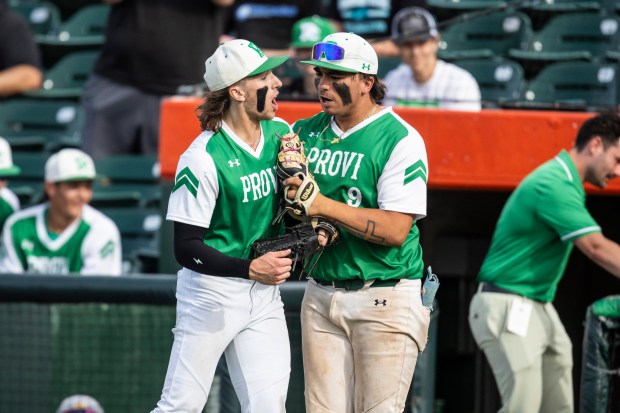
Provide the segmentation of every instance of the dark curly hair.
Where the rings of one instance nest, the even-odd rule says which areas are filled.
[[[574,145],[577,150],[580,151],[585,148],[588,142],[595,136],[599,136],[602,140],[604,148],[606,149],[610,146],[616,145],[620,136],[620,117],[616,112],[609,111],[598,115],[585,121],[579,130]]]

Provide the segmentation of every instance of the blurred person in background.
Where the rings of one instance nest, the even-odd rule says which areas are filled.
[[[399,106],[425,107],[467,111],[479,111],[481,107],[481,97],[479,87],[476,80],[470,73],[455,65],[438,59],[437,55],[440,38],[435,19],[427,10],[417,7],[402,9],[394,18],[392,24],[392,38],[397,45],[403,63],[386,74],[384,82],[387,88],[385,104]]]
[[[103,0],[112,6],[105,33],[105,42],[93,71],[81,95],[86,117],[82,133],[83,149],[96,159],[113,154],[143,153],[154,154],[158,152],[159,121],[161,100],[166,96],[178,94],[194,94],[202,80],[201,67],[207,56],[213,53],[224,30],[228,8],[235,0]]]
[[[294,100],[307,100],[316,101],[318,98],[317,88],[315,83],[316,75],[313,67],[308,65],[299,63],[302,60],[308,60],[311,58],[312,48],[314,44],[319,42],[328,35],[337,32],[336,28],[332,22],[327,19],[317,16],[311,16],[297,21],[293,26],[291,34],[290,55],[296,61],[292,63],[302,76],[289,79],[289,84],[282,88],[281,94],[286,98]],[[283,83],[287,80],[288,79],[283,79]]]
[[[228,25],[228,34],[233,38],[251,39],[267,56],[277,56],[289,53],[289,43],[293,25],[299,19],[316,15],[323,15],[324,9],[321,1],[295,0],[278,1],[274,0],[237,0]]]
[[[7,4],[7,0],[0,0],[0,100],[23,92],[40,88],[43,76],[41,69],[40,54],[32,33],[28,24],[23,18],[10,10]]]
[[[105,413],[104,410],[98,401],[92,397],[88,395],[81,395],[77,394],[68,397],[63,400],[56,411],[56,413]]]
[[[521,413],[543,412],[570,413],[574,412],[572,373],[573,364],[572,343],[553,304],[557,289],[574,246],[594,262],[616,277],[620,279],[620,245],[604,236],[601,228],[586,208],[585,182],[604,189],[610,179],[620,176],[620,117],[614,113],[605,113],[586,120],[579,130],[572,148],[561,152],[525,177],[508,199],[498,220],[489,249],[478,275],[479,287],[470,304],[468,320],[475,341],[486,357],[493,372],[502,401],[500,412]]]
[[[2,236],[3,242],[0,263],[0,273],[77,274],[102,275],[119,275],[121,271],[121,260],[122,254],[119,230],[114,222],[88,204],[92,198],[92,183],[96,176],[94,163],[91,157],[78,149],[68,148],[51,155],[45,166],[45,191],[48,201],[22,210],[13,214],[7,219]]]
[[[11,214],[20,209],[20,203],[18,198],[8,187],[10,177],[15,176],[20,174],[21,168],[13,164],[11,147],[5,139],[0,137],[0,233],[6,220]]]
[[[342,26],[339,30],[356,33],[370,42],[379,57],[398,56],[398,49],[390,37],[390,23],[397,12],[403,8],[415,6],[426,8],[426,0],[328,0],[329,5],[324,16],[335,20]]]

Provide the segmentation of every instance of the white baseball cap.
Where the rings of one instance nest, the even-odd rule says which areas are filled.
[[[61,182],[72,181],[93,180],[96,176],[95,168],[93,159],[87,154],[80,150],[71,148],[61,150],[50,157],[47,161],[45,167],[45,182]]]
[[[208,87],[212,91],[217,91],[225,88],[249,76],[256,75],[271,70],[285,62],[290,57],[286,55],[269,58],[253,43],[247,40],[241,39],[236,39],[221,44],[212,55],[205,62],[205,71],[204,78]]]
[[[99,402],[92,397],[87,395],[76,394],[68,397],[63,400],[55,413],[72,413],[76,412],[85,413],[104,413],[104,410],[99,403]]]
[[[9,144],[5,139],[0,137],[0,177],[5,177],[19,175],[21,171],[21,168],[13,164],[12,156],[12,152],[11,148]]]
[[[341,32],[327,35],[322,41],[314,45],[312,53],[312,60],[300,62],[302,63],[334,70],[355,73],[377,74],[378,68],[378,57],[373,47],[363,38],[353,33],[348,33]]]

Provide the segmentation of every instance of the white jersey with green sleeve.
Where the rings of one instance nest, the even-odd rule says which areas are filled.
[[[304,142],[310,170],[316,180],[322,194],[332,199],[357,208],[372,208],[412,214],[418,220],[426,216],[428,163],[424,141],[418,132],[390,109],[386,108],[343,133],[331,117],[321,112],[313,117],[296,122],[293,127],[295,131],[300,128],[299,137]],[[422,277],[423,269],[422,251],[419,241],[419,230],[414,223],[402,247],[384,246],[361,239],[341,228],[341,242],[324,250],[312,274],[313,278],[327,281],[359,278],[366,279],[418,279]]]
[[[122,255],[120,236],[117,226],[110,218],[88,205],[84,206],[81,218],[77,220],[56,237],[51,236],[46,226],[46,216],[48,203],[34,206],[15,213],[7,220],[3,234],[2,256],[0,260],[0,272],[9,273],[68,274],[97,275],[120,275]]]
[[[5,187],[0,189],[0,232],[3,227],[6,220],[11,214],[20,209],[20,203],[18,198],[9,188]]]
[[[562,151],[553,159],[540,166],[522,181],[506,202],[497,224],[490,247],[479,274],[478,281],[491,283],[539,301],[550,302],[554,299],[558,284],[564,272],[575,239],[585,235],[601,231],[600,227],[585,207],[586,194],[576,167],[566,151]]]
[[[279,188],[275,171],[277,155],[280,149],[280,141],[276,134],[283,135],[291,131],[290,126],[280,118],[261,121],[261,139],[255,152],[224,123],[218,132],[203,131],[180,157],[177,168],[175,182],[169,201],[167,219],[205,228],[204,243],[220,252],[235,258],[250,259],[250,246],[256,239],[278,235],[280,226],[271,224],[278,211],[280,203]]]

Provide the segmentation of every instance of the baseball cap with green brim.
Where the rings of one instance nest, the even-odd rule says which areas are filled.
[[[204,78],[208,88],[212,91],[218,91],[230,86],[247,77],[254,76],[272,70],[285,62],[289,57],[288,55],[278,56],[269,58],[252,42],[242,39],[236,39],[221,44],[212,55],[205,62],[205,71]]]
[[[93,159],[87,154],[80,150],[72,148],[66,148],[50,156],[45,165],[45,182],[60,182],[91,181],[97,178]]]
[[[7,177],[19,175],[21,172],[21,168],[13,164],[12,153],[11,148],[9,144],[5,139],[0,137],[0,177]]]
[[[365,40],[361,37],[353,33],[347,33],[341,32],[329,35],[323,39],[323,41],[315,44],[312,50],[312,60],[301,61],[300,63],[312,65],[333,70],[354,73],[377,74],[378,68],[378,57],[373,47]]]

